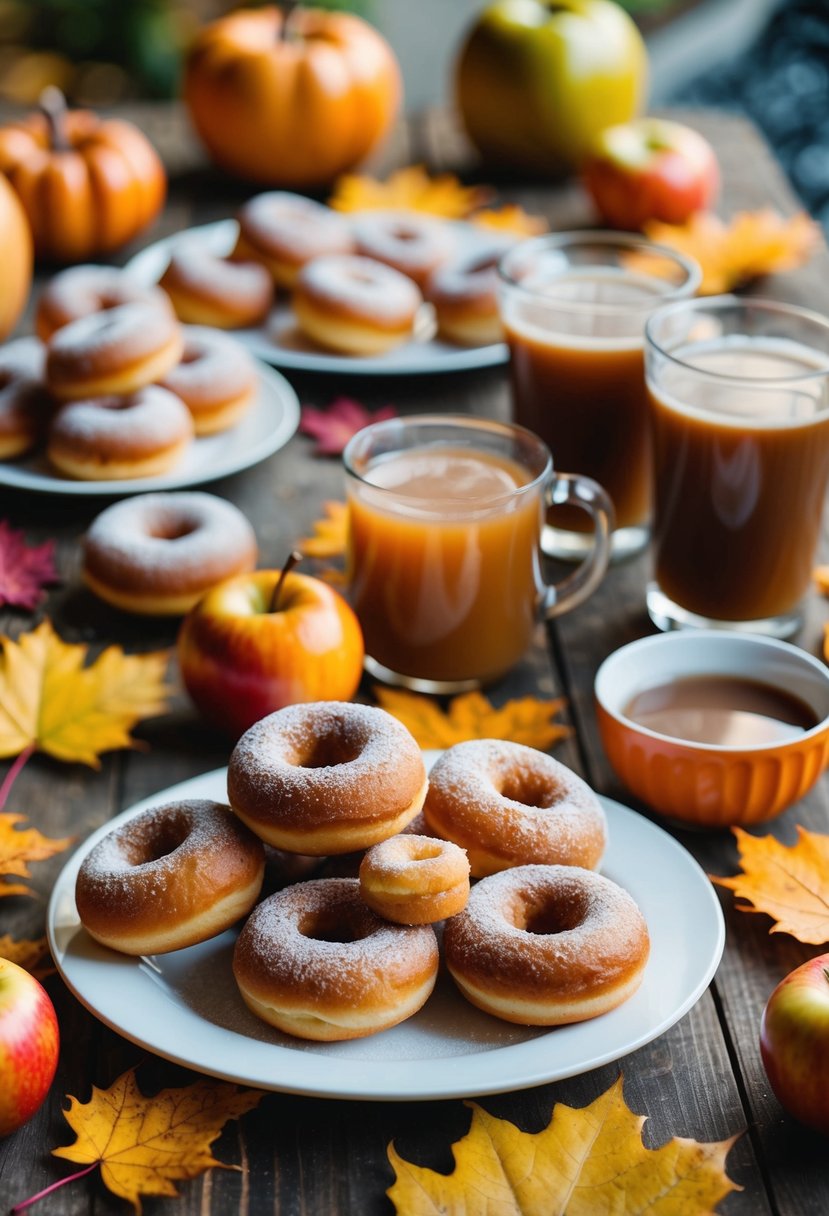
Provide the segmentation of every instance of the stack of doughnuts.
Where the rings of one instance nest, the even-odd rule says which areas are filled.
[[[274,845],[291,855],[343,854],[365,849],[357,878],[317,878],[295,883],[265,898],[247,917],[234,948],[233,974],[243,1001],[256,1016],[294,1037],[325,1041],[356,1038],[394,1026],[420,1009],[435,985],[440,954],[433,925],[443,920],[445,964],[459,990],[473,1005],[501,1019],[525,1025],[558,1025],[592,1018],[613,1009],[636,992],[650,950],[647,927],[631,895],[596,871],[606,842],[602,807],[586,785],[550,756],[516,744],[485,740],[450,748],[427,780],[419,747],[402,724],[381,709],[348,703],[324,702],[289,707],[260,720],[238,741],[228,768],[228,800],[204,885],[203,914],[194,912],[187,869],[188,900],[147,917],[147,939],[139,927],[141,897],[120,883],[125,870],[131,883],[145,869],[158,890],[167,889],[180,850],[189,861],[191,820],[167,808],[132,821],[100,843],[81,868],[77,900],[80,918],[97,940],[129,952],[175,948],[180,935],[191,936],[193,921],[217,934],[225,926],[225,893],[214,872],[225,870],[226,816],[234,817],[243,838]],[[249,906],[252,879],[240,876],[237,911]],[[102,892],[124,903],[111,917],[97,901]],[[407,832],[425,802],[426,835]],[[469,891],[470,861],[473,875],[483,875]]]
[[[421,332],[424,298],[433,306],[439,336],[454,344],[471,345],[499,342],[502,335],[496,299],[497,262],[511,242],[508,237],[482,237],[477,242],[459,241],[458,226],[439,218],[406,211],[371,211],[352,219],[301,195],[273,190],[253,197],[237,213],[238,235],[232,251],[225,258],[188,241],[175,250],[160,281],[181,320],[235,329],[263,323],[275,297],[286,291],[300,333],[323,349],[346,355],[374,356],[405,343]]]
[[[195,436],[211,435],[236,425],[255,399],[257,382],[254,361],[234,339],[205,327],[180,325],[167,294],[158,287],[144,287],[125,272],[106,266],[75,266],[56,275],[39,298],[35,325],[42,343],[12,344],[0,353],[0,459],[24,455],[45,441],[47,458],[58,473],[79,480],[138,479],[162,475],[181,461]],[[26,359],[14,353],[26,347]]]

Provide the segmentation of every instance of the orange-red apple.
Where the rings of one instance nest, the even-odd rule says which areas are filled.
[[[353,697],[361,677],[364,652],[362,634],[354,611],[336,591],[320,580],[293,572],[286,574],[275,610],[271,609],[280,571],[259,571],[234,577],[212,588],[184,618],[178,640],[178,657],[184,683],[195,704],[207,719],[236,738],[264,715],[294,703],[322,700],[348,700]]]
[[[761,1057],[772,1088],[782,1106],[799,1121],[829,1136],[829,954],[822,954],[797,967],[784,978],[771,994],[762,1016],[760,1034]]]
[[[713,148],[700,133],[682,124],[657,118],[645,118],[606,128],[597,138],[583,165],[583,179],[597,209],[605,221],[614,228],[636,230],[653,220],[674,224],[684,223],[692,214],[711,205],[719,188],[719,167]]]
[[[50,998],[40,983],[25,970],[9,960],[0,958],[0,1137],[10,1133],[27,1121],[41,1106],[51,1085],[58,1061],[59,1035],[56,1014]]]

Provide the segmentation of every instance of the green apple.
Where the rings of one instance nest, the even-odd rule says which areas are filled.
[[[469,136],[487,161],[549,175],[577,167],[604,127],[630,121],[644,106],[647,80],[647,55],[641,36],[628,14],[612,0],[497,0],[483,11],[461,50],[456,72],[458,105]]]

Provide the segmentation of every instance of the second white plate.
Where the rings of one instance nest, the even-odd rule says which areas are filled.
[[[339,355],[325,351],[303,338],[294,325],[290,308],[278,305],[266,322],[257,328],[234,330],[232,334],[259,358],[278,367],[303,371],[368,375],[435,374],[496,366],[508,362],[508,349],[505,343],[471,347],[456,346],[434,337],[421,341],[413,341],[381,355],[365,357]],[[166,268],[173,250],[182,243],[195,244],[221,256],[231,252],[239,229],[235,220],[228,219],[188,229],[153,243],[132,258],[125,269],[145,284],[157,283]],[[459,229],[468,230],[469,226],[458,225]]]
[[[609,843],[602,871],[630,891],[646,917],[651,937],[651,954],[641,988],[624,1006],[591,1021],[553,1029],[517,1027],[479,1012],[461,997],[448,975],[442,972],[433,995],[415,1017],[379,1035],[342,1043],[311,1043],[285,1035],[256,1018],[243,1004],[231,972],[234,931],[188,949],[141,959],[118,954],[95,943],[80,925],[74,899],[75,878],[84,855],[104,835],[148,806],[187,797],[226,801],[226,770],[218,770],[169,788],[127,810],[91,836],[65,866],[54,888],[48,911],[48,938],[56,966],[71,990],[94,1015],[127,1038],[162,1057],[211,1075],[260,1088],[333,1098],[403,1100],[455,1098],[515,1090],[573,1076],[618,1059],[662,1034],[693,1006],[712,980],[724,947],[724,924],[719,902],[706,875],[686,850],[647,819],[609,799],[602,799],[608,818]]]

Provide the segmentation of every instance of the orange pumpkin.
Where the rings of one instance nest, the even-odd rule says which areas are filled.
[[[164,202],[167,178],[158,155],[138,127],[122,120],[103,119],[91,111],[67,111],[57,90],[49,90],[42,101],[43,113],[32,114],[0,129],[0,169],[18,194],[31,224],[37,257],[73,264],[121,248],[155,219]]]
[[[207,26],[198,37],[188,58],[183,91],[196,129],[215,161],[224,169],[257,183],[275,186],[313,187],[325,185],[364,158],[385,135],[398,111],[401,95],[400,72],[391,48],[371,26],[352,14],[300,8],[286,15],[273,6],[257,10],[240,10]]]
[[[2,290],[0,294],[0,341],[6,338],[13,329],[27,302],[32,280],[33,246],[29,225],[22,207],[15,193],[4,179],[0,176],[0,266],[2,270]]]

